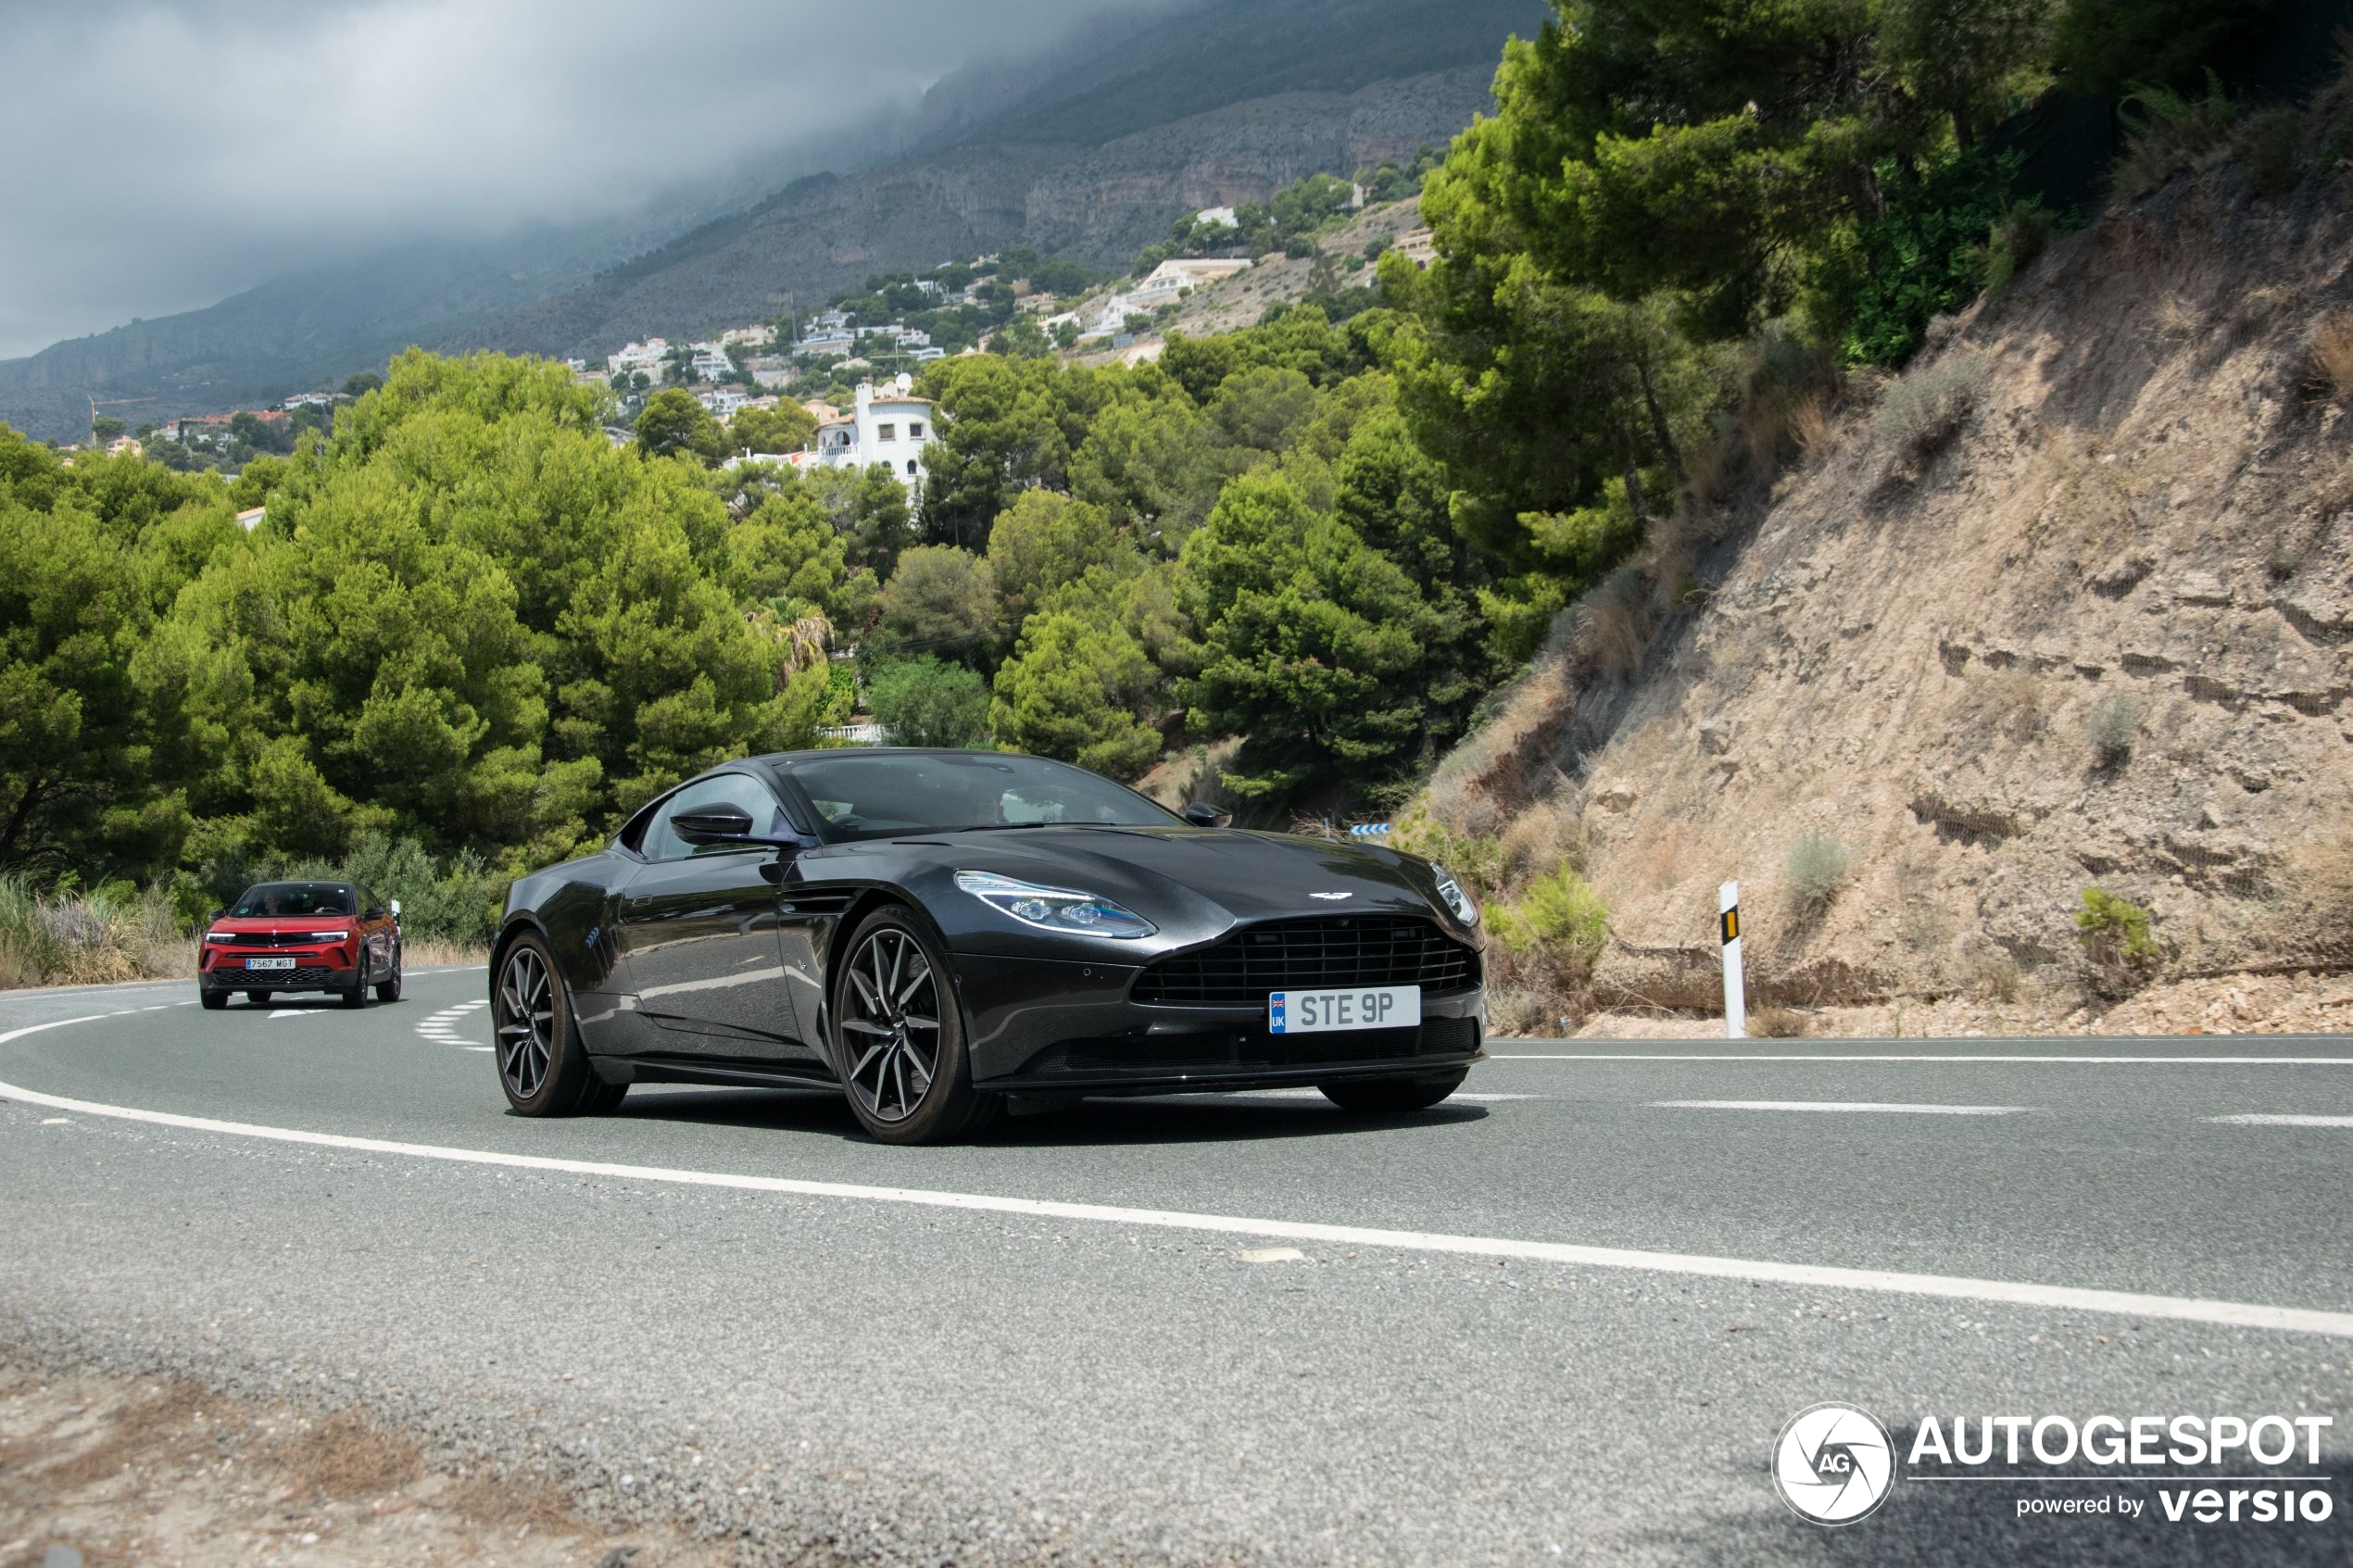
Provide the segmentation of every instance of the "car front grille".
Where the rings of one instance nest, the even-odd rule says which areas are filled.
[[[350,972],[318,968],[270,971],[248,971],[236,964],[225,964],[207,972],[207,983],[223,990],[288,990],[327,986]]]
[[[1269,992],[1412,985],[1431,991],[1461,990],[1478,983],[1478,957],[1473,949],[1450,938],[1428,920],[1390,916],[1348,916],[1275,921],[1247,927],[1211,946],[1160,960],[1143,969],[1131,994],[1136,1002],[1147,1005],[1191,1007],[1265,1007]]]

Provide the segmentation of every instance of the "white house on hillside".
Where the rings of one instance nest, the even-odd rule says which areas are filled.
[[[607,365],[610,373],[615,375],[644,373],[653,382],[661,382],[669,345],[665,338],[654,337],[641,342],[632,342],[617,352],[608,357]]]
[[[862,383],[856,390],[854,410],[847,417],[837,415],[819,426],[815,451],[808,459],[819,466],[860,468],[883,463],[912,491],[919,488],[925,476],[923,451],[937,437],[932,401],[913,396],[896,384],[878,392],[872,383]]]

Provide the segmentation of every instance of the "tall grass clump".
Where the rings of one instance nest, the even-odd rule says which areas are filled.
[[[1876,438],[1904,459],[1919,464],[1935,454],[1957,435],[1981,401],[1990,374],[1986,358],[1978,352],[1950,352],[1918,366],[1890,385],[1872,412],[1871,424]]]
[[[1856,857],[1852,847],[1833,834],[1814,832],[1798,838],[1784,860],[1784,883],[1800,909],[1816,914],[1828,908],[1849,880]]]
[[[2353,311],[2338,310],[2323,318],[2317,326],[2308,358],[2307,385],[2317,397],[2353,407]]]
[[[45,896],[19,874],[0,874],[0,987],[69,984],[93,984],[195,973],[194,945],[168,896],[160,890],[140,891],[123,884],[84,893],[69,884]]]

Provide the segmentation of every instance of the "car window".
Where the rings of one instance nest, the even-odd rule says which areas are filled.
[[[752,834],[762,836],[786,836],[793,831],[774,794],[760,781],[744,774],[720,774],[686,786],[664,804],[646,832],[643,852],[652,859],[682,859],[698,852],[724,851],[725,846],[692,846],[677,835],[669,825],[674,813],[724,803],[738,806],[750,814]]]
[[[269,883],[250,886],[231,909],[235,918],[307,917],[317,915],[350,916],[358,910],[353,888],[346,884],[312,883]]]
[[[788,778],[809,797],[829,839],[839,841],[926,832],[1009,827],[1058,822],[1166,827],[1180,821],[1138,794],[1084,770],[1039,759],[989,752],[943,753],[845,752],[793,764]]]

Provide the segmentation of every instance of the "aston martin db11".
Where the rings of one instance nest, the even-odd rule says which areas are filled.
[[[1006,1109],[1044,1109],[1083,1097],[1314,1086],[1343,1109],[1395,1112],[1435,1106],[1485,1053],[1479,914],[1456,881],[1427,860],[1379,847],[1229,828],[1209,806],[1175,814],[1131,790],[1072,765],[1003,753],[873,748],[781,754],[729,763],[686,782],[639,809],[603,852],[541,872],[514,884],[491,958],[496,1064],[508,1100],[526,1116],[610,1110],[635,1082],[835,1085],[875,1139],[908,1144],[966,1136]]]

